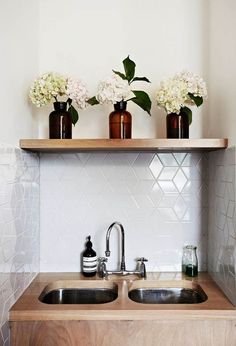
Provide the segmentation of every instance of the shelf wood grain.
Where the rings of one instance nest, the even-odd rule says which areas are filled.
[[[210,151],[228,148],[228,139],[225,138],[221,139],[207,139],[202,139],[20,139],[20,148],[26,150],[37,152],[48,152],[71,151],[197,151]]]

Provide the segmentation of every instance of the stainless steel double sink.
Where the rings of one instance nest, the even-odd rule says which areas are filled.
[[[201,286],[193,282],[183,280],[180,282],[166,282],[139,280],[129,283],[127,293],[121,292],[121,295],[126,295],[126,298],[134,302],[142,304],[196,304],[204,302],[207,300],[207,296],[201,287]],[[94,281],[78,281],[77,282],[69,281],[62,282],[58,281],[47,286],[40,295],[39,299],[42,303],[49,304],[103,304],[110,303],[116,300],[119,294],[118,286],[115,282]]]

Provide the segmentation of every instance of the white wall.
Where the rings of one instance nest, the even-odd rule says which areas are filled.
[[[234,96],[236,92],[236,70],[235,66],[236,43],[234,37],[236,4],[235,0],[211,0],[207,2],[203,0],[150,0],[146,2],[133,0],[127,1],[123,0],[115,1],[103,0],[98,3],[73,0],[48,0],[11,0],[0,2],[0,28],[1,50],[0,61],[2,82],[0,88],[2,102],[0,120],[5,125],[0,127],[0,141],[18,146],[19,137],[48,137],[48,115],[52,107],[46,107],[39,110],[29,104],[27,96],[29,85],[38,72],[53,70],[78,76],[87,81],[92,95],[95,91],[97,82],[109,74],[112,68],[122,68],[121,61],[128,53],[137,63],[137,73],[148,76],[152,81],[151,85],[142,85],[154,98],[156,88],[162,78],[166,77],[179,70],[186,68],[201,74],[208,82],[209,97],[202,109],[194,109],[194,118],[190,133],[190,137],[229,137],[231,145],[235,144],[235,128],[236,122],[234,114],[235,108]],[[74,137],[108,137],[108,117],[111,107],[98,106],[81,113],[79,122],[74,130]],[[154,105],[151,118],[134,105],[130,103],[129,108],[134,117],[133,137],[165,137],[165,115]]]
[[[98,81],[109,75],[112,69],[120,70],[122,66],[122,60],[128,55],[137,62],[137,75],[145,75],[152,81],[151,85],[137,83],[137,87],[145,88],[153,97],[161,79],[165,78],[183,69],[188,69],[206,77],[205,62],[207,53],[206,46],[206,27],[207,5],[205,0],[121,0],[113,1],[107,0],[95,1],[73,0],[40,0],[40,72],[53,70],[79,77],[87,81],[92,96],[95,92]],[[79,122],[76,126],[73,134],[74,138],[85,138],[108,137],[108,116],[113,107],[97,106],[81,113]],[[133,137],[165,137],[165,114],[154,104],[151,118],[135,105],[129,103],[128,108],[133,116]],[[202,137],[202,116],[206,117],[204,105],[202,109],[194,110],[194,117],[190,137]],[[52,109],[52,105],[48,107],[40,109],[39,137],[48,137],[48,115]]]
[[[0,92],[1,97],[0,128],[0,197],[1,210],[0,217],[0,345],[10,345],[8,317],[9,309],[22,293],[39,270],[39,163],[37,155],[25,153],[13,147],[18,145],[20,138],[37,136],[37,122],[34,118],[32,110],[28,102],[28,89],[32,79],[38,71],[39,52],[38,47],[39,42],[38,37],[39,15],[38,0],[9,0],[0,2],[0,45],[1,49],[0,60],[0,71],[1,75]]]
[[[38,0],[9,0],[0,2],[0,40],[1,44],[0,65],[1,76],[0,91],[1,98],[0,131],[0,142],[7,143],[13,145],[18,145],[19,139],[28,137],[37,136],[37,123],[34,119],[33,112],[29,105],[27,96],[29,85],[34,77],[38,70],[38,57],[39,53],[38,48],[38,19],[39,13],[38,4]]]
[[[236,145],[236,118],[235,114],[236,78],[236,39],[235,41],[236,25],[235,17],[236,15],[236,0],[209,0],[209,64],[208,68],[209,72],[209,94],[208,107],[209,105],[208,123],[206,127],[206,134],[210,137],[228,137],[230,141],[230,145]]]
[[[47,137],[48,133],[47,117],[52,106],[38,110],[28,104],[27,94],[30,83],[37,73],[39,60],[41,72],[53,70],[81,77],[88,82],[91,94],[95,93],[97,81],[109,74],[112,68],[121,68],[121,61],[128,53],[137,62],[138,72],[149,77],[152,81],[151,86],[141,85],[154,97],[156,88],[162,78],[182,69],[187,68],[202,74],[208,83],[209,97],[203,108],[194,110],[194,119],[191,129],[191,137],[207,136],[212,137],[229,137],[231,145],[235,144],[235,128],[236,122],[234,114],[235,109],[234,96],[236,92],[236,72],[235,65],[236,43],[234,37],[236,4],[235,0],[210,0],[209,2],[196,0],[150,0],[144,4],[141,0],[120,1],[112,2],[105,0],[98,3],[71,0],[67,1],[59,0],[40,1],[40,7],[37,0],[1,1],[0,15],[1,49],[0,63],[2,82],[0,88],[2,101],[1,120],[4,124],[0,129],[0,141],[18,146],[19,137]],[[107,118],[111,108],[98,106],[81,113],[80,120],[74,131],[74,137],[108,137]],[[129,109],[134,116],[134,137],[161,137],[165,135],[165,118],[162,112],[154,105],[151,119],[136,106],[130,104]],[[40,32],[38,30],[40,15]]]

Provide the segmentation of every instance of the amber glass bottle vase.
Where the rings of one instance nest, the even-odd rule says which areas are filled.
[[[54,111],[50,113],[49,118],[49,138],[52,139],[71,139],[72,137],[72,119],[70,114],[67,110],[67,102],[55,102],[53,103],[54,107]]]
[[[166,122],[167,138],[189,138],[189,119],[187,114],[182,113],[178,114],[174,113],[171,113],[166,116]]]
[[[119,102],[117,102],[114,106],[115,110],[111,113],[110,112],[109,121],[109,135],[110,139],[128,139],[132,137],[132,118],[131,114],[127,111],[126,110],[127,102],[123,101]]]

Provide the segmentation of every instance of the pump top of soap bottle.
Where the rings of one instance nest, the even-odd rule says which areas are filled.
[[[86,247],[88,248],[92,248],[92,244],[93,245],[91,241],[91,236],[90,235],[87,237],[88,241],[86,243]]]
[[[93,250],[92,245],[93,245],[91,241],[91,237],[90,235],[86,238],[88,239],[85,245],[86,247],[85,252],[84,250],[83,256],[88,257],[92,257],[96,256],[96,252]]]

